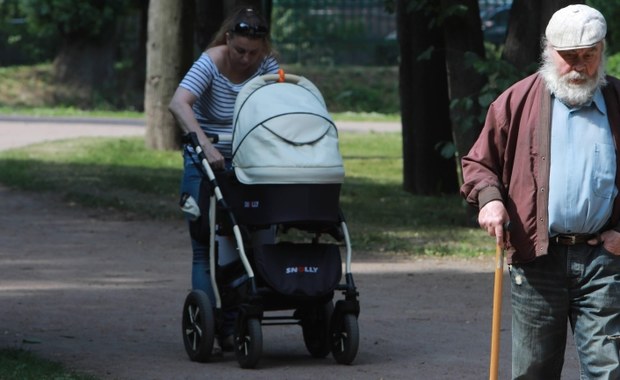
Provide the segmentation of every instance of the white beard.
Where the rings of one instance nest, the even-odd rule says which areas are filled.
[[[546,83],[548,90],[557,98],[566,104],[573,107],[580,107],[590,102],[594,94],[597,89],[604,86],[607,82],[605,78],[605,59],[601,56],[601,62],[597,71],[597,75],[593,77],[589,77],[585,74],[572,71],[560,77],[549,52],[546,48],[542,56],[543,61],[539,71]],[[570,82],[575,79],[584,80],[586,81],[578,84]]]

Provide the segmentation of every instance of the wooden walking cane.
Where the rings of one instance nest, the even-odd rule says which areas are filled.
[[[498,380],[499,364],[500,338],[501,316],[503,283],[504,261],[504,250],[500,244],[496,242],[496,256],[495,260],[496,264],[495,271],[493,305],[492,327],[491,350],[490,363],[489,380]],[[504,242],[508,241],[506,234],[510,228],[510,220],[503,224],[504,238]]]
[[[492,327],[491,350],[490,365],[489,380],[498,380],[500,341],[501,311],[502,301],[504,251],[500,244],[496,244],[496,261],[494,285],[493,306]]]

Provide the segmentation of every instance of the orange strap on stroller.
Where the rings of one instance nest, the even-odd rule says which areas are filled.
[[[285,74],[283,69],[279,69],[278,71],[279,77],[278,82],[285,82]]]

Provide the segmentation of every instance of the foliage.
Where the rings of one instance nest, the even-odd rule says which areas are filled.
[[[124,9],[126,2],[122,0],[90,1],[72,0],[23,0],[22,8],[29,21],[29,25],[36,34],[47,36],[59,36],[70,41],[99,40],[108,37],[108,28]]]
[[[464,129],[478,128],[484,122],[489,105],[505,90],[510,86],[527,75],[533,73],[536,69],[535,63],[529,67],[524,71],[519,70],[501,57],[502,52],[502,48],[489,43],[485,43],[486,53],[487,58],[485,60],[476,54],[469,52],[465,54],[465,60],[464,64],[473,68],[487,79],[487,83],[482,88],[479,94],[475,94],[469,97],[452,99],[450,105],[451,109],[471,110],[476,102],[480,107],[480,111],[479,115],[464,116],[459,119],[453,121],[453,123]],[[456,153],[456,149],[449,149],[450,146],[454,147],[453,143],[448,143],[443,147],[444,157],[452,157]]]
[[[288,72],[300,74],[311,80],[321,91],[331,112],[376,112],[386,114],[400,113],[400,103],[398,87],[398,69],[393,67],[343,66],[322,67],[310,66],[288,66],[283,66]]]
[[[616,54],[609,56],[607,60],[606,66],[606,70],[608,74],[615,77],[620,78],[620,53],[616,53]]]
[[[0,0],[0,66],[15,64],[29,64],[47,61],[52,59],[58,46],[58,41],[52,36],[39,35],[35,33],[29,28],[29,24],[24,11],[24,2],[17,0]]]
[[[467,226],[460,196],[413,196],[402,189],[402,139],[399,133],[340,133],[340,147],[344,159],[346,176],[341,195],[341,206],[347,219],[355,251],[368,256],[394,257],[423,255],[444,256],[476,256],[493,250],[488,245],[492,239],[483,239],[484,231]],[[99,208],[107,213],[122,212],[125,217],[181,219],[181,214],[178,210],[178,187],[182,166],[180,152],[166,152],[147,150],[142,138],[112,139],[89,138],[41,144],[0,153],[0,182],[6,185],[32,191],[48,191],[85,206]]]
[[[502,59],[501,54],[503,48],[488,43],[485,45],[487,53],[487,58],[483,59],[474,54],[470,54],[466,55],[466,64],[473,66],[476,71],[486,77],[488,81],[482,89],[478,97],[478,101],[482,108],[482,111],[479,117],[479,121],[483,123],[488,107],[495,98],[512,84],[535,71],[538,64],[532,64],[523,71],[518,70],[515,66]]]
[[[606,38],[607,44],[607,50],[612,54],[620,52],[620,0],[589,0],[585,3],[599,10],[605,17],[607,24],[608,33]]]

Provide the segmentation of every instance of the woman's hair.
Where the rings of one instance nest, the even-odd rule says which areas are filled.
[[[233,36],[242,36],[247,38],[263,40],[267,53],[272,53],[272,48],[269,33],[268,25],[266,21],[260,13],[254,9],[248,6],[237,8],[229,17],[225,19],[212,41],[207,48],[226,44],[226,35],[229,34]]]

